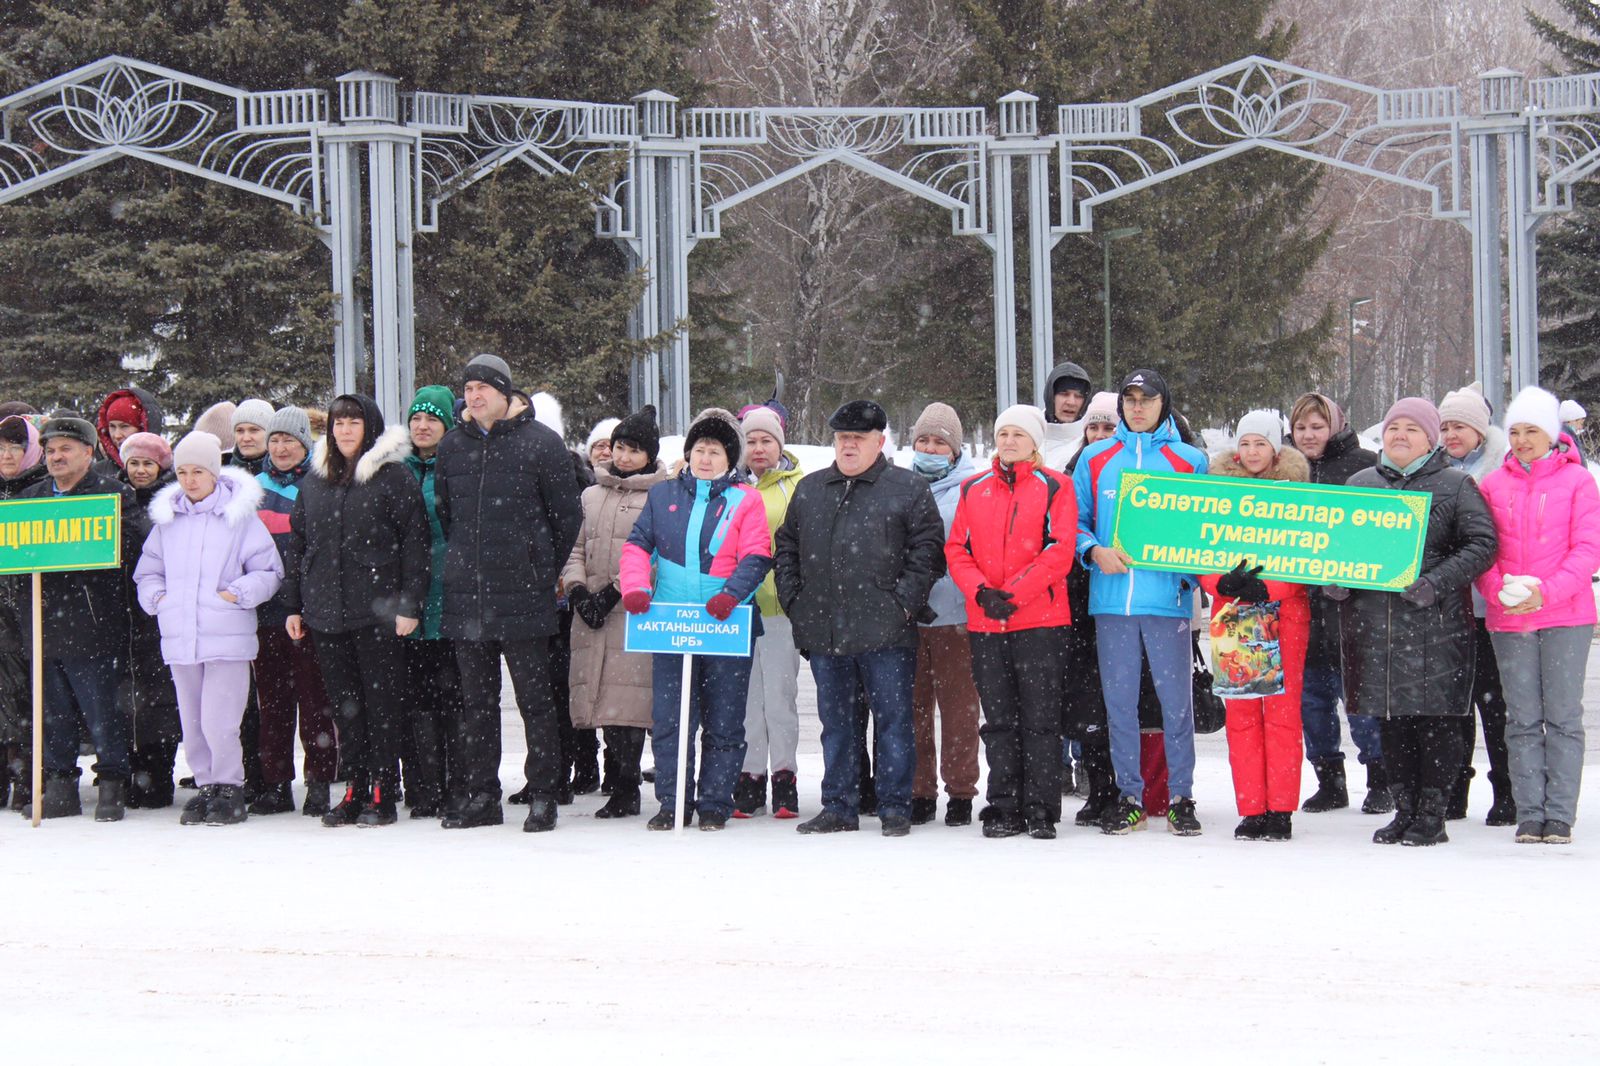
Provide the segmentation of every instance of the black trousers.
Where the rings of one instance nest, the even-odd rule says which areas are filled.
[[[402,766],[407,803],[437,806],[456,793],[460,773],[458,748],[462,701],[461,686],[453,641],[446,640],[404,639],[407,727],[403,737]]]
[[[1042,627],[1006,633],[970,633],[973,675],[982,705],[984,720],[980,730],[989,771],[986,796],[989,804],[1002,812],[1047,818],[1053,823],[1060,820],[1062,664],[1065,653],[1065,634],[1062,627]]]
[[[462,708],[459,742],[462,769],[461,782],[465,795],[500,795],[499,765],[501,756],[501,658],[509,670],[527,741],[524,769],[530,792],[535,797],[554,800],[559,789],[562,770],[558,720],[550,682],[549,637],[537,637],[523,641],[455,641],[455,647],[462,688]]]
[[[598,756],[600,740],[598,729],[575,729],[571,721],[569,676],[571,660],[570,637],[575,614],[569,609],[558,611],[559,631],[550,638],[550,685],[558,722],[563,771],[569,774],[578,757],[587,756],[591,761]]]
[[[405,675],[403,640],[396,636],[391,622],[340,633],[313,631],[314,644],[332,708],[338,739],[340,774],[358,793],[370,786],[380,786],[399,800],[397,772],[406,713],[403,690]]]
[[[1476,623],[1476,649],[1473,700],[1481,720],[1485,745],[1490,764],[1489,779],[1498,793],[1510,794],[1509,754],[1505,737],[1507,708],[1503,695],[1499,670],[1494,651],[1484,620],[1478,619]],[[1464,779],[1470,776],[1476,729],[1473,716],[1469,715],[1459,719],[1464,741],[1460,774]]]
[[[1464,742],[1460,718],[1451,716],[1411,716],[1384,720],[1381,724],[1382,748],[1385,764],[1391,783],[1417,792],[1422,789],[1437,789],[1447,798],[1460,772]]]

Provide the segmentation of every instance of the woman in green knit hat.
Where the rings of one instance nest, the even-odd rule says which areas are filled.
[[[455,396],[447,386],[431,385],[419,389],[407,413],[413,452],[405,457],[406,466],[420,482],[431,533],[431,580],[421,623],[405,642],[406,692],[409,729],[404,741],[402,758],[405,799],[412,818],[439,817],[449,796],[451,757],[461,706],[460,682],[452,640],[440,637],[446,540],[436,507],[434,468],[436,448],[455,420]]]

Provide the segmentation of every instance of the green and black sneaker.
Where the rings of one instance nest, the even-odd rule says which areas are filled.
[[[1101,827],[1103,833],[1109,835],[1125,835],[1131,832],[1144,830],[1147,826],[1147,815],[1142,805],[1122,796],[1114,805],[1108,807]]]
[[[1191,798],[1174,799],[1170,804],[1167,815],[1167,827],[1169,832],[1181,836],[1197,836],[1202,834],[1202,827],[1195,815],[1195,801]]]

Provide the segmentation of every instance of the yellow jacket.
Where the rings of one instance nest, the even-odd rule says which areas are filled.
[[[796,457],[785,449],[778,468],[766,471],[757,478],[754,485],[764,502],[770,539],[785,520],[789,501],[804,474]],[[763,616],[776,616],[784,614],[779,604],[773,573],[769,571],[757,592],[756,602]],[[769,540],[769,549],[773,547]]]

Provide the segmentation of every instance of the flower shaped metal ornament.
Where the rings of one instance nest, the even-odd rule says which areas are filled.
[[[1320,94],[1314,79],[1299,77],[1281,84],[1265,68],[1251,67],[1232,85],[1214,81],[1195,88],[1195,101],[1169,109],[1165,116],[1176,133],[1191,144],[1208,149],[1219,149],[1240,141],[1267,140],[1294,147],[1309,147],[1336,133],[1350,114],[1350,106]],[[1255,82],[1265,83],[1256,91]]]
[[[58,102],[31,115],[28,122],[39,138],[64,154],[83,155],[109,148],[169,153],[188,147],[206,134],[217,117],[216,109],[183,97],[183,84],[171,79],[142,80],[132,69],[118,65],[107,72],[98,84],[75,84],[62,87]]]

